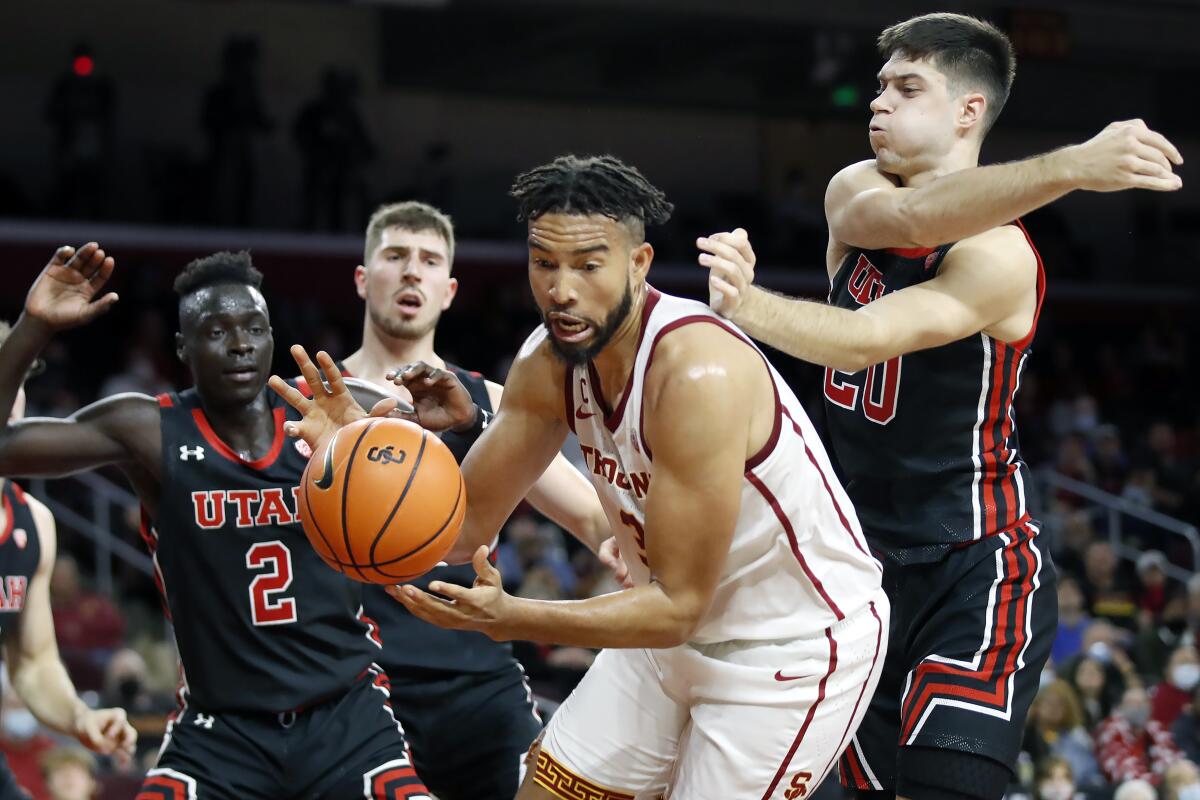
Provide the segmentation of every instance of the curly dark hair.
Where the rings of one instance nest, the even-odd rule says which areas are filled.
[[[250,253],[244,250],[237,252],[223,251],[191,261],[174,281],[174,291],[182,298],[206,287],[221,283],[245,284],[259,290],[264,276],[252,265]]]
[[[508,193],[518,201],[518,222],[533,219],[547,213],[600,214],[628,225],[641,237],[645,224],[664,224],[670,217],[674,206],[666,200],[664,192],[650,183],[640,171],[611,155],[587,156],[566,155],[519,175]]]

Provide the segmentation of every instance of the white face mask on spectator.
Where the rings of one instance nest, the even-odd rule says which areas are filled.
[[[1200,682],[1200,664],[1190,663],[1176,665],[1171,671],[1170,676],[1170,682],[1179,689],[1189,692]]]
[[[1042,800],[1071,800],[1074,795],[1074,787],[1070,782],[1057,777],[1056,779],[1045,781],[1038,786],[1038,794]]]

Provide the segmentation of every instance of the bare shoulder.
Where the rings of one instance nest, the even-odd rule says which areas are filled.
[[[543,326],[539,326],[527,338],[515,357],[503,387],[503,392],[506,402],[540,414],[563,418],[565,405],[563,400],[566,375],[566,364],[554,354],[548,332]]]
[[[41,501],[27,492],[24,497],[36,524],[40,530],[54,525],[54,518],[48,507]]]
[[[955,243],[948,252],[939,269],[939,275],[946,274],[951,271],[969,272],[986,271],[990,272],[1001,271],[1009,278],[1024,277],[1029,283],[1036,279],[1037,258],[1024,232],[1017,225],[1003,225]]]
[[[729,330],[720,321],[715,324],[697,322],[681,326],[664,335],[657,343],[647,371],[645,390],[649,408],[653,409],[664,391],[673,394],[681,391],[701,396],[711,394],[730,397],[743,394],[746,386],[759,374],[765,374],[764,362],[751,345]]]
[[[846,166],[832,177],[828,185],[826,195],[826,203],[827,209],[831,202],[839,204],[848,200],[862,191],[874,188],[895,188],[899,181],[893,176],[879,170],[876,159],[867,159]]]
[[[39,571],[48,572],[53,566],[56,556],[57,539],[55,518],[47,506],[41,501],[29,494],[25,494],[25,499],[36,526],[36,532],[41,553],[39,567]]]

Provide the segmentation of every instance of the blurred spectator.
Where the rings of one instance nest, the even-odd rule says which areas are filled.
[[[1200,682],[1200,664],[1195,647],[1189,644],[1177,648],[1171,656],[1166,673],[1165,679],[1154,687],[1152,697],[1152,709],[1151,718],[1169,729],[1191,701],[1193,691]]]
[[[1124,683],[1118,670],[1107,662],[1108,656],[1105,651],[1105,661],[1090,653],[1065,666],[1067,679],[1074,689],[1084,713],[1085,726],[1088,730],[1092,730],[1111,713],[1113,707],[1119,700],[1124,688]],[[1104,648],[1107,652],[1107,644]]]
[[[0,713],[0,750],[6,759],[18,785],[30,792],[36,800],[48,797],[39,766],[42,755],[56,746],[54,740],[42,732],[36,719],[30,711],[22,705],[15,692],[5,692],[4,706]]]
[[[1049,757],[1057,757],[1065,760],[1075,783],[1083,787],[1092,787],[1103,784],[1103,778],[1093,752],[1093,743],[1084,726],[1085,718],[1079,700],[1070,684],[1062,680],[1056,680],[1041,688],[1030,709],[1030,721],[1026,732],[1024,748],[1038,764]]]
[[[1084,608],[1085,599],[1077,581],[1069,575],[1060,575],[1057,588],[1059,616],[1056,636],[1052,650],[1051,659],[1054,664],[1063,664],[1081,652],[1084,633],[1091,621]]]
[[[55,747],[41,756],[40,765],[49,800],[92,800],[97,791],[96,770],[96,759],[86,750],[77,746]]]
[[[112,81],[98,67],[98,61],[89,45],[80,42],[73,49],[70,66],[56,78],[45,108],[45,118],[53,130],[53,156],[55,174],[52,215],[96,219],[103,217],[106,206],[107,171],[112,155],[113,123],[116,95]]]
[[[1084,555],[1085,578],[1083,585],[1091,615],[1096,618],[1109,620],[1115,624],[1132,629],[1136,626],[1137,606],[1130,583],[1119,569],[1117,558],[1111,545],[1105,541],[1094,541],[1087,546]]]
[[[1080,435],[1072,433],[1063,437],[1059,444],[1057,457],[1056,470],[1061,474],[1076,480],[1091,484],[1095,483],[1097,474],[1088,454],[1084,438]],[[1082,501],[1074,495],[1061,491],[1057,498],[1068,507],[1077,507]]]
[[[303,160],[302,227],[309,230],[347,231],[347,221],[352,221],[351,227],[357,228],[359,221],[367,216],[363,167],[375,156],[375,148],[356,103],[359,86],[358,78],[354,74],[328,66],[323,73],[320,93],[300,110],[293,127],[293,137]]]
[[[1113,795],[1113,800],[1158,800],[1158,796],[1154,787],[1150,782],[1140,779],[1125,780],[1119,785]]]
[[[1106,777],[1113,782],[1141,779],[1156,785],[1161,782],[1168,767],[1183,756],[1174,744],[1169,730],[1150,717],[1150,703],[1145,690],[1138,686],[1131,686],[1125,690],[1121,703],[1115,712],[1102,722],[1096,732],[1097,758]]]
[[[1094,471],[1096,485],[1105,491],[1116,495],[1120,494],[1129,472],[1129,460],[1123,448],[1119,431],[1114,425],[1104,424],[1097,427],[1092,434]]]
[[[134,392],[155,396],[169,391],[173,388],[169,382],[158,373],[154,359],[145,344],[133,341],[125,351],[123,368],[105,379],[99,390],[99,397],[105,397],[125,392]]]
[[[1190,703],[1184,711],[1175,721],[1171,729],[1173,738],[1177,746],[1190,761],[1200,764],[1200,684],[1192,690]]]
[[[1166,574],[1167,558],[1160,550],[1148,550],[1141,554],[1136,563],[1138,581],[1137,602],[1139,609],[1139,623],[1141,627],[1151,626],[1161,619],[1169,603],[1175,600],[1177,595],[1176,587],[1170,582]]]
[[[239,227],[249,227],[253,221],[256,185],[256,139],[275,127],[268,114],[258,82],[259,44],[255,37],[235,37],[227,41],[222,52],[221,73],[219,79],[207,90],[202,103],[201,116],[202,126],[208,141],[208,149],[211,208],[216,213],[218,222],[231,222]]]
[[[1200,772],[1195,763],[1189,760],[1183,759],[1172,764],[1167,770],[1161,793],[1161,800],[1200,800]]]
[[[119,610],[110,599],[85,589],[80,579],[77,562],[70,555],[59,554],[51,576],[50,591],[55,629],[61,656],[79,690],[100,690],[105,666],[111,653],[122,644],[124,636],[124,622]]]
[[[1055,755],[1049,755],[1038,762],[1035,775],[1034,800],[1073,800],[1076,795],[1076,783],[1070,763],[1063,757]]]

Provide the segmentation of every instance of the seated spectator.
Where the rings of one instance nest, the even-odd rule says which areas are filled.
[[[1129,460],[1123,449],[1119,431],[1113,424],[1101,424],[1092,433],[1093,462],[1095,469],[1096,486],[1111,494],[1120,495],[1129,471]]]
[[[1084,552],[1085,579],[1083,583],[1090,614],[1097,619],[1109,619],[1113,624],[1132,629],[1136,627],[1138,607],[1130,583],[1120,571],[1116,555],[1107,541],[1092,541]]]
[[[6,760],[17,784],[37,798],[45,798],[47,794],[39,766],[41,757],[56,746],[54,740],[42,732],[36,719],[30,711],[22,705],[14,692],[5,692],[4,708],[0,713],[0,752]]]
[[[1063,664],[1076,656],[1082,651],[1083,635],[1091,620],[1084,607],[1085,599],[1077,581],[1072,577],[1065,575],[1059,577],[1057,590],[1059,615],[1056,637],[1053,645],[1051,657],[1054,664]]]
[[[1050,755],[1038,761],[1035,776],[1034,796],[1035,800],[1073,800],[1076,795],[1076,785],[1070,764],[1067,760],[1060,756]]]
[[[1122,782],[1113,794],[1113,800],[1158,800],[1157,792],[1152,784],[1142,779],[1133,779]]]
[[[1088,730],[1094,730],[1101,720],[1109,715],[1124,689],[1124,682],[1120,673],[1115,667],[1108,663],[1107,645],[1105,645],[1104,661],[1097,655],[1087,654],[1065,665],[1063,673],[1074,690],[1084,712],[1084,727]]]
[[[167,695],[150,691],[148,687],[148,669],[145,659],[136,651],[130,648],[124,648],[113,654],[107,666],[101,698],[104,705],[125,708],[130,723],[138,733],[138,753],[158,748],[165,732],[166,716],[178,707],[174,699]]]
[[[112,652],[123,643],[125,628],[121,613],[109,598],[85,589],[80,578],[77,562],[70,555],[59,553],[50,579],[50,590],[55,630],[61,656],[78,690],[100,690],[104,668]]]
[[[1162,619],[1169,604],[1175,600],[1177,590],[1174,584],[1170,582],[1166,573],[1167,561],[1166,556],[1158,550],[1149,550],[1142,553],[1137,560],[1138,589],[1136,595],[1136,599],[1139,609],[1139,626],[1143,628],[1150,627]]]
[[[43,754],[40,761],[41,769],[49,800],[91,800],[96,795],[97,787],[95,758],[85,749],[75,746],[55,747]]]
[[[1161,783],[1169,766],[1183,757],[1174,743],[1169,730],[1150,718],[1150,704],[1146,691],[1139,686],[1130,686],[1125,692],[1117,710],[1100,724],[1095,734],[1097,758],[1107,779],[1113,783],[1138,779],[1147,781],[1154,785]]]
[[[1200,769],[1191,760],[1183,759],[1171,765],[1167,770],[1160,795],[1162,800],[1200,800]]]
[[[1190,761],[1200,764],[1200,683],[1191,692],[1191,701],[1183,713],[1178,716],[1171,728],[1173,738],[1177,746]]]
[[[1084,715],[1075,691],[1065,680],[1055,680],[1040,690],[1031,707],[1024,748],[1037,764],[1051,757],[1063,758],[1069,766],[1074,783],[1086,788],[1103,785],[1104,780],[1093,754],[1093,744],[1084,726]]]
[[[1188,644],[1179,647],[1173,652],[1169,661],[1164,679],[1153,688],[1151,717],[1165,727],[1170,728],[1191,700],[1192,693],[1200,681],[1200,660],[1193,645]]]

